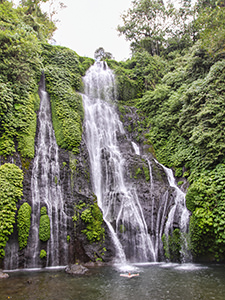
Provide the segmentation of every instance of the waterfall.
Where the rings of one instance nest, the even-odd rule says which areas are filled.
[[[86,141],[91,163],[91,169],[94,191],[98,200],[98,204],[102,211],[104,220],[108,226],[113,241],[117,252],[116,256],[117,262],[134,261],[155,261],[156,259],[151,238],[149,234],[141,206],[135,188],[128,183],[125,179],[124,160],[119,148],[117,138],[117,134],[124,134],[124,128],[115,109],[113,102],[115,99],[115,82],[113,73],[104,62],[97,62],[89,69],[84,78],[85,92],[83,96],[83,100],[85,112],[85,121]]]
[[[50,103],[48,95],[45,89],[45,85],[44,76],[42,76],[41,86],[39,90],[40,100],[40,107],[38,117],[38,134],[36,138],[35,151],[35,157],[33,163],[31,182],[31,191],[32,195],[31,204],[32,211],[31,216],[31,226],[27,246],[24,250],[22,261],[20,261],[21,254],[19,250],[18,242],[13,239],[8,241],[6,248],[6,255],[4,261],[4,268],[8,270],[21,267],[26,268],[37,268],[45,266],[53,266],[66,265],[68,261],[67,230],[67,217],[64,211],[63,198],[60,183],[60,171],[58,155],[58,149],[52,124]],[[47,212],[50,222],[50,239],[46,242],[40,242],[39,235],[40,211],[43,206],[47,207]],[[46,250],[47,256],[44,260],[40,258],[40,250]]]
[[[93,188],[98,200],[98,204],[103,213],[103,217],[109,229],[114,244],[116,249],[116,258],[117,262],[133,261],[133,262],[156,261],[163,255],[162,237],[164,233],[168,237],[178,225],[182,236],[182,256],[184,261],[186,260],[185,256],[187,252],[185,235],[188,231],[189,217],[189,213],[185,205],[185,194],[177,187],[173,174],[171,170],[163,166],[153,159],[150,161],[147,155],[141,156],[139,147],[132,141],[130,141],[130,149],[134,149],[135,155],[146,161],[149,169],[149,176],[148,191],[149,198],[141,201],[149,201],[149,208],[150,215],[146,215],[143,210],[134,184],[131,184],[126,173],[124,156],[120,150],[121,141],[127,139],[124,129],[115,108],[115,84],[114,75],[105,62],[97,62],[88,70],[84,79],[85,92],[83,96],[83,100],[85,112],[85,131],[86,141],[91,163],[91,169]],[[154,183],[152,165],[161,170],[164,180],[167,181],[165,188],[162,188],[160,194],[158,191],[158,183]],[[147,225],[146,216],[148,220]],[[118,141],[119,136],[120,144]]]
[[[33,165],[31,182],[32,200],[32,210],[30,236],[28,241],[28,245],[25,256],[28,258],[25,264],[26,268],[33,267],[38,267],[42,265],[39,255],[41,249],[45,249],[47,254],[46,266],[51,266],[66,265],[68,257],[67,242],[67,217],[64,211],[63,200],[60,183],[60,172],[58,156],[58,149],[52,124],[50,102],[47,92],[42,88],[40,91],[40,100],[41,98],[39,114],[39,127],[36,145],[36,153]],[[40,210],[44,205],[47,209],[47,213],[50,220],[50,238],[47,242],[47,246],[39,240],[39,232]]]
[[[188,237],[187,232],[188,234],[188,229],[190,213],[186,207],[185,200],[185,194],[176,184],[174,176],[172,170],[168,168],[157,162],[164,170],[167,175],[168,180],[171,187],[174,188],[175,192],[175,199],[174,204],[171,208],[169,212],[165,226],[164,232],[167,238],[170,232],[172,232],[175,215],[181,216],[179,218],[179,225],[181,236],[181,258],[182,262],[187,262],[191,260],[191,255],[189,250],[188,249],[188,240],[187,242]]]
[[[137,155],[140,155],[140,150],[136,143],[132,141],[133,142],[131,142],[134,150]]]

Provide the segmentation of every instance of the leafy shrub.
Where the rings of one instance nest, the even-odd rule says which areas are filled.
[[[216,260],[224,259],[225,255],[225,233],[224,229],[225,221],[225,164],[218,164],[214,170],[202,172],[199,178],[194,181],[188,190],[186,197],[186,204],[188,209],[192,211],[192,215],[190,223],[191,241],[191,245],[193,253],[197,257],[204,255],[212,257]]]
[[[76,205],[75,215],[73,216],[73,220],[74,222],[78,222],[80,218],[86,225],[86,228],[82,231],[86,236],[88,240],[90,243],[97,242],[103,239],[105,235],[105,231],[103,227],[102,228],[103,218],[102,213],[95,201],[93,205],[87,205],[86,207],[85,203],[81,202],[80,201],[80,205]]]
[[[41,214],[40,218],[39,231],[39,239],[44,242],[48,241],[50,237],[50,220],[48,214],[47,216],[47,211],[46,207],[42,207],[40,214]]]
[[[41,207],[40,211],[40,215],[43,216],[43,215],[47,215],[47,210],[46,206],[42,206],[44,207]]]
[[[38,39],[37,34],[32,27],[25,23],[23,19],[24,15],[22,10],[12,8],[12,4],[5,0],[0,6],[1,23],[0,40],[0,67],[1,71],[0,86],[0,155],[12,155],[15,151],[18,142],[18,150],[23,157],[34,158],[34,140],[36,129],[36,117],[35,110],[37,106],[34,102],[33,94],[37,91],[37,86],[41,73],[41,63],[40,54],[41,48]]]
[[[90,206],[90,210],[88,209],[86,209],[84,215],[83,214],[82,212],[81,217],[81,219],[87,224],[85,229],[82,232],[86,234],[87,238],[88,239],[90,243],[97,242],[104,238],[105,229],[102,227],[103,219],[102,213],[99,208],[96,202],[94,204]],[[82,219],[82,214],[83,216],[83,218]]]
[[[46,251],[42,249],[40,252],[40,258],[42,259],[46,257],[47,255]]]
[[[165,233],[162,237],[163,244],[165,253],[165,257],[172,261],[179,261],[180,259],[181,241],[180,231],[177,227],[172,233],[172,234],[167,237],[166,238]]]
[[[46,86],[51,99],[52,114],[53,126],[54,126],[57,143],[60,147],[71,150],[76,154],[78,151],[81,140],[82,132],[82,122],[84,117],[84,113],[82,101],[82,97],[74,90],[78,90],[82,89],[82,80],[79,72],[81,67],[78,55],[73,51],[64,47],[44,45],[44,50],[43,52],[45,68]]]
[[[115,73],[116,77],[117,89],[117,100],[127,102],[132,99],[140,98],[146,90],[153,90],[157,83],[161,82],[162,77],[165,64],[162,58],[158,56],[154,56],[150,55],[147,51],[143,51],[139,52],[136,52],[131,59],[129,59],[125,62],[121,62],[119,63],[113,60],[107,60],[109,67],[113,69]]]
[[[23,184],[22,186],[23,178],[23,173],[20,168],[13,164],[7,163],[0,166],[0,225],[0,258],[4,257],[5,253],[4,249],[8,240],[9,236],[13,233],[13,225],[15,222],[16,207],[16,203],[21,197],[23,193]]]
[[[26,247],[29,234],[30,227],[31,223],[30,216],[31,218],[31,208],[29,204],[27,203],[23,203],[20,207],[18,213],[17,220],[18,238],[20,250]]]

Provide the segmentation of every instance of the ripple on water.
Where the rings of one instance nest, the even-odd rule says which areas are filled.
[[[224,266],[207,265],[199,264],[173,264],[159,263],[157,264],[146,264],[114,266],[108,266],[90,269],[90,271],[87,275],[77,276],[72,276],[67,274],[61,270],[51,270],[39,272],[13,272],[9,274],[9,278],[4,280],[0,280],[0,299],[33,300],[134,300],[197,300],[201,299],[208,300],[224,300],[225,290],[225,270]],[[120,277],[120,272],[129,272],[139,272],[140,276],[129,279]]]

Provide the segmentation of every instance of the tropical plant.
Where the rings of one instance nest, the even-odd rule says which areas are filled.
[[[4,249],[9,238],[9,237],[13,232],[13,224],[15,223],[16,205],[17,201],[22,197],[23,193],[23,173],[21,169],[13,164],[7,163],[0,166],[0,258],[4,257],[5,253]]]
[[[20,249],[26,248],[29,235],[29,233],[31,222],[30,218],[31,216],[31,209],[30,205],[26,202],[22,204],[19,209],[17,219],[17,223],[18,237],[19,245]]]
[[[46,207],[42,207],[40,212],[40,216],[39,233],[39,239],[44,242],[48,241],[50,237],[50,220],[48,215],[47,214],[47,209]]]

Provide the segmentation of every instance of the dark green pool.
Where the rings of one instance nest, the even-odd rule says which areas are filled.
[[[225,300],[225,266],[221,265],[202,265],[188,264],[184,265],[160,263],[156,264],[137,265],[133,272],[139,272],[140,276],[131,279],[120,277],[120,272],[125,273],[115,267],[101,267],[91,269],[88,275],[76,276],[67,275],[63,270],[30,271],[10,272],[10,278],[0,280],[0,299],[31,300],[45,299],[52,300],[130,300],[160,299],[173,300],[179,299],[184,300],[201,299],[208,300],[212,299],[221,300]]]

